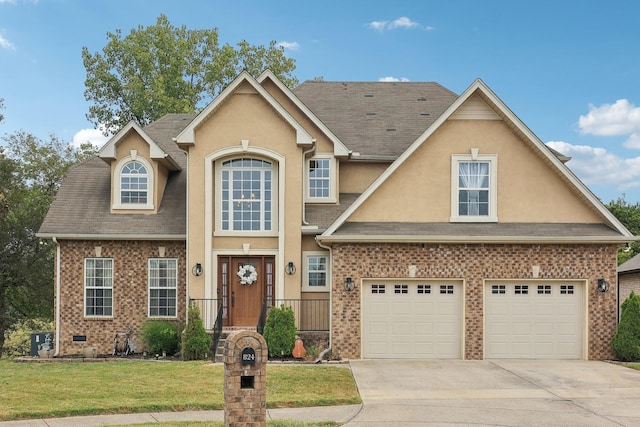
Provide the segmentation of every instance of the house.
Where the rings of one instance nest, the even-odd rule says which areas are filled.
[[[618,309],[620,312],[622,303],[627,299],[632,291],[637,295],[640,295],[640,255],[636,255],[618,266],[618,302],[619,304]]]
[[[291,305],[306,346],[328,347],[346,358],[536,358],[611,359],[610,340],[616,330],[616,255],[618,246],[635,238],[564,164],[569,159],[545,146],[481,80],[476,80],[459,96],[436,83],[342,82],[309,81],[290,91],[269,70],[256,78],[244,71],[197,115],[170,114],[143,128],[131,122],[110,139],[95,157],[70,170],[38,234],[55,242],[56,355],[80,354],[85,346],[97,346],[100,353],[111,353],[114,334],[130,331],[135,349],[141,350],[140,327],[148,318],[186,321],[188,304],[199,305],[207,330],[256,327],[270,306]]]

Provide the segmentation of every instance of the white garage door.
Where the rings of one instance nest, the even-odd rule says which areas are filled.
[[[583,328],[584,320],[583,281],[557,283],[541,282],[494,282],[485,284],[485,358],[581,359],[583,352]]]
[[[460,282],[407,282],[377,281],[365,283],[363,287],[363,327],[362,344],[364,358],[461,358],[462,303],[463,289]]]

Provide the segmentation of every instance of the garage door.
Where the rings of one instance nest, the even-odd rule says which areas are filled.
[[[407,282],[378,281],[363,283],[363,326],[362,345],[364,358],[461,358],[462,303],[463,289],[460,282]]]
[[[557,283],[531,282],[510,283],[502,282],[486,283],[485,290],[485,358],[525,358],[548,359],[581,359],[583,352],[583,328],[584,320],[583,281]]]

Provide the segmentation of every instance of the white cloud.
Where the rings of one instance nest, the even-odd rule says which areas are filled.
[[[378,80],[380,82],[407,82],[411,81],[407,78],[405,77],[398,78],[389,76],[387,77],[383,77]]]
[[[412,29],[420,27],[420,23],[413,21],[407,17],[400,17],[392,21],[373,21],[366,25],[369,27],[369,28],[381,32],[385,30],[391,30],[400,28],[405,29]],[[431,30],[434,28],[430,26],[426,26],[425,29],[427,30]]]
[[[624,158],[609,152],[604,148],[581,145],[574,145],[560,141],[552,141],[547,143],[548,146],[571,158],[567,165],[583,182],[589,186],[594,185],[611,186],[616,190],[622,192],[629,188],[640,187],[640,157],[630,158]]]
[[[580,116],[578,124],[581,133],[602,136],[611,136],[628,135],[628,139],[623,143],[626,147],[640,149],[640,108],[632,104],[626,99],[619,99],[613,104],[604,104],[598,107],[590,104],[588,114]]]
[[[278,44],[279,47],[283,47],[286,50],[298,51],[300,47],[300,45],[296,42],[291,42],[283,41],[279,43]]]
[[[15,46],[7,39],[1,35],[0,36],[0,48],[3,48],[9,50],[15,50]]]
[[[98,148],[102,147],[105,143],[109,140],[110,136],[105,137],[102,133],[102,126],[101,129],[83,129],[77,132],[76,133],[73,138],[72,145],[75,147],[80,147],[82,144],[89,143]]]

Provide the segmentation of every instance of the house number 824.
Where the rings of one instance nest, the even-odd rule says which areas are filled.
[[[255,350],[250,347],[246,347],[242,349],[241,356],[242,364],[251,364],[251,365],[255,364],[256,357],[255,354]]]

